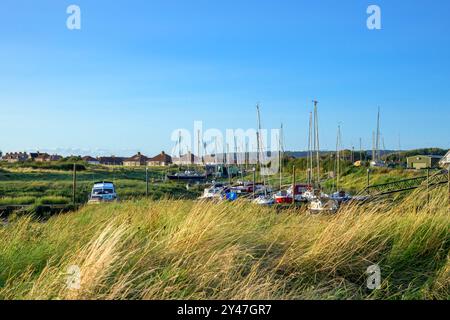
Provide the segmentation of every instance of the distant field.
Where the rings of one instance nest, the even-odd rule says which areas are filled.
[[[72,171],[9,167],[0,167],[0,205],[15,204],[32,204],[44,201],[56,204],[62,204],[72,201]],[[145,168],[115,168],[89,167],[85,170],[77,172],[77,203],[86,202],[94,182],[106,180],[113,181],[116,185],[120,198],[124,200],[143,197],[146,195]],[[156,200],[165,197],[191,199],[197,197],[200,193],[195,187],[187,191],[184,185],[161,181],[165,174],[164,169],[152,168],[149,172],[149,197]]]
[[[335,216],[311,216],[303,209],[291,209],[279,212],[272,208],[260,207],[242,201],[218,204],[185,200],[142,200],[96,206],[87,206],[78,211],[53,217],[45,223],[35,221],[32,217],[11,217],[9,223],[0,228],[0,299],[346,299],[450,299],[450,217],[447,205],[447,191],[445,187],[433,190],[430,206],[426,206],[426,193],[420,189],[400,202],[383,202],[368,206],[346,206]],[[380,289],[369,288],[367,269],[376,265],[380,268]],[[68,274],[78,269],[76,279]]]

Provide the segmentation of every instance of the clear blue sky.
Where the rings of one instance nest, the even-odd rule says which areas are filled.
[[[186,1],[164,0],[108,0],[1,0],[0,5],[0,151],[32,149],[80,148],[92,153],[97,149],[127,153],[139,150],[150,155],[174,147],[169,135],[176,128],[192,128],[194,120],[203,120],[205,128],[251,128],[256,126],[255,104],[261,102],[264,127],[273,128],[284,122],[287,149],[305,149],[307,142],[308,118],[312,99],[319,100],[321,139],[324,150],[335,148],[337,124],[342,123],[344,146],[358,145],[361,136],[365,147],[369,149],[376,124],[377,105],[382,107],[382,130],[387,148],[397,148],[400,133],[402,148],[437,146],[450,148],[450,0],[423,1],[305,0],[280,1],[248,0],[192,0]],[[378,4],[382,10],[382,31],[371,31],[366,28],[366,10],[369,4]],[[66,28],[66,7],[74,3],[81,7],[81,31],[71,31]]]

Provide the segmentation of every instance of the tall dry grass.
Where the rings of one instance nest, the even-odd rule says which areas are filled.
[[[347,205],[336,216],[310,216],[305,210],[291,209],[281,212],[243,202],[214,204],[167,200],[130,202],[103,206],[86,207],[77,212],[55,217],[44,223],[35,221],[30,217],[19,218],[0,228],[0,299],[448,299],[450,290],[449,238],[450,220],[445,190],[433,190],[429,206],[424,191],[418,191],[401,202],[384,201],[370,205]],[[372,291],[366,288],[367,268],[377,263],[382,269],[382,288]],[[75,290],[67,287],[69,266],[77,266],[80,271],[80,288]]]

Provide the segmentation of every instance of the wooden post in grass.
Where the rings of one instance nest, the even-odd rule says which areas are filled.
[[[431,169],[427,168],[427,203],[428,207],[430,206],[430,170]],[[429,210],[430,210],[430,208],[428,208]]]
[[[255,200],[256,190],[256,167],[254,167],[253,170],[253,197]]]
[[[367,171],[367,188],[371,187],[370,186],[370,168],[368,168]]]
[[[292,191],[292,195],[293,199],[292,200],[292,204],[295,204],[296,186],[296,168],[294,164],[293,169],[293,174],[292,189],[293,187]]]
[[[77,168],[75,162],[73,165],[73,187],[72,200],[74,207],[76,204],[76,182]]]
[[[449,164],[448,171],[448,207],[450,213],[450,166]]]
[[[146,197],[150,196],[149,195],[149,180],[148,167],[146,167]]]

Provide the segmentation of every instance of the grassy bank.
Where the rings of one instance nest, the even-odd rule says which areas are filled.
[[[3,164],[3,168],[0,172],[0,205],[26,204],[37,201],[55,198],[60,198],[72,199],[72,184],[73,176],[71,171],[64,171],[15,167],[8,167]],[[144,197],[146,193],[145,168],[116,168],[98,167],[96,168],[89,168],[83,171],[77,173],[77,190],[76,197],[78,203],[83,203],[87,201],[94,182],[107,180],[115,183],[120,198],[125,200]],[[149,172],[150,187],[149,188],[149,197],[155,200],[169,196],[174,198],[195,199],[200,193],[200,189],[193,188],[188,191],[184,185],[168,182],[161,181],[165,171],[161,168],[152,168]],[[30,199],[36,199],[32,201]]]
[[[288,210],[278,214],[274,209],[255,206],[244,202],[216,204],[177,200],[141,201],[98,206],[89,206],[70,214],[53,217],[46,223],[35,222],[31,217],[18,218],[0,229],[0,299],[315,299],[450,299],[450,218],[446,202],[446,193],[443,189],[433,192],[430,208],[425,205],[423,192],[418,191],[402,202],[394,205],[388,202],[369,207],[351,206],[343,208],[337,216],[311,216],[300,210]],[[382,270],[382,288],[371,292],[366,286],[366,268],[377,263]],[[67,289],[67,270],[75,264],[81,271],[80,290]]]
[[[356,194],[367,187],[367,167],[360,167],[348,166],[342,169],[341,176],[339,180],[340,189],[344,190],[352,194]],[[426,175],[426,171],[400,169],[378,168],[370,168],[370,184],[374,185],[387,183],[404,179],[407,179]],[[336,179],[330,177],[329,171],[321,170],[321,178],[322,186],[326,192],[334,192],[335,190]],[[292,176],[293,168],[291,167],[284,167],[281,182],[284,186],[292,184],[293,174]],[[307,183],[307,175],[306,170],[302,170],[296,167],[296,179],[297,183]],[[269,177],[265,177],[266,182],[275,187],[280,186],[280,178],[278,174]],[[252,175],[248,175],[245,179],[252,181],[253,177]],[[260,181],[264,179],[257,174],[257,180]]]

